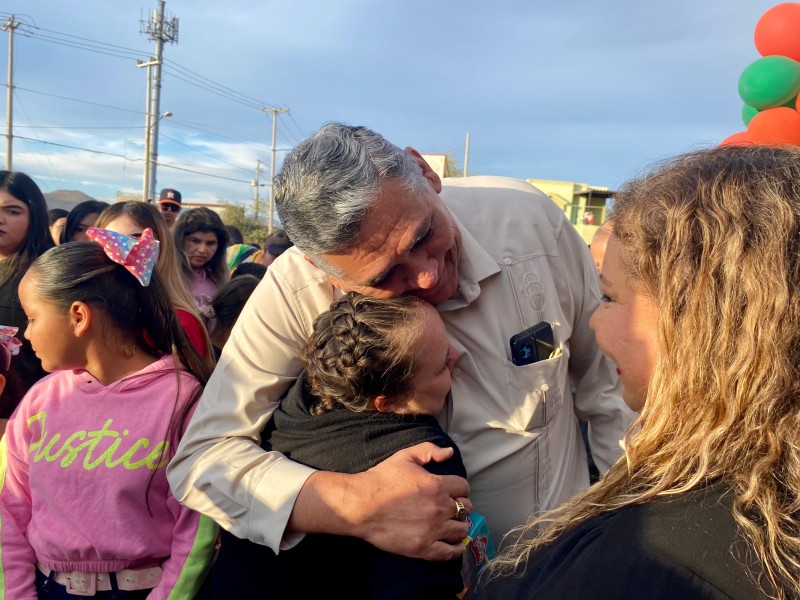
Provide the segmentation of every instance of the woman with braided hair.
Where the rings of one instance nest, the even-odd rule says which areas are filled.
[[[442,410],[451,385],[451,370],[458,356],[449,341],[444,324],[433,306],[417,298],[377,299],[350,293],[333,303],[329,311],[319,315],[302,356],[305,370],[282,400],[263,436],[262,447],[277,450],[296,461],[320,469],[348,473],[362,473],[405,447],[424,442],[455,448],[453,457],[444,462],[425,465],[432,473],[466,476],[459,451],[434,418]],[[455,597],[462,591],[461,560],[443,562],[427,561],[386,553],[360,539],[319,534],[306,536],[299,544],[276,555],[271,549],[224,532],[220,552],[211,575],[213,598],[264,598],[313,597],[335,591],[351,599],[388,598],[442,599]]]

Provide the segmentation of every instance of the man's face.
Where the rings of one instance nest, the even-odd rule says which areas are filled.
[[[436,184],[430,183],[422,193],[409,192],[401,182],[389,179],[383,181],[380,196],[367,211],[355,247],[345,255],[324,254],[322,259],[344,275],[340,278],[330,277],[334,285],[346,292],[352,291],[369,296],[387,298],[410,294],[426,300],[435,305],[440,304],[454,295],[458,286],[458,265],[461,248],[461,236],[456,224],[434,188],[439,179],[434,175]]]
[[[181,209],[180,205],[172,202],[159,202],[159,209],[169,227],[172,228],[176,221]]]

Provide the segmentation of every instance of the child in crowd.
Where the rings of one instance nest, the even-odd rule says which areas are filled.
[[[451,370],[457,358],[442,321],[433,306],[413,296],[384,300],[347,293],[317,318],[302,358],[306,369],[281,402],[263,435],[262,446],[318,469],[348,473],[363,472],[401,449],[426,441],[454,449],[453,457],[442,463],[430,463],[425,467],[433,473],[467,476],[458,449],[440,427],[434,415],[442,412],[451,386]],[[276,556],[271,549],[223,532],[221,549],[212,573],[212,597],[222,599],[326,597],[334,592],[348,598],[400,598],[433,599],[454,598],[462,591],[461,560],[442,562],[418,560],[388,553],[356,538],[309,534],[295,547]]]
[[[212,301],[212,305],[216,322],[215,328],[211,333],[211,339],[215,349],[220,352],[226,343],[231,331],[243,308],[252,293],[260,282],[258,278],[251,275],[241,275],[233,278],[221,288]]]
[[[159,244],[146,229],[138,240],[105,230],[90,228],[87,234],[94,241],[62,244],[44,254],[34,262],[20,283],[20,298],[30,321],[25,333],[50,374],[30,390],[9,422],[0,446],[0,472],[4,476],[0,493],[0,564],[4,597],[25,600],[36,598],[191,598],[203,578],[216,540],[216,525],[179,504],[170,493],[164,470],[210,371],[183,333],[158,272],[152,272]]]
[[[57,246],[60,242],[61,234],[65,226],[69,211],[59,208],[53,208],[48,211],[48,218],[49,230],[54,243]]]
[[[234,278],[245,275],[255,276],[257,279],[262,280],[267,271],[267,267],[263,264],[252,262],[245,262],[236,267],[232,274],[232,278]]]
[[[219,289],[229,278],[226,259],[228,240],[228,234],[220,217],[210,209],[200,207],[191,209],[181,214],[173,230],[174,240],[178,249],[183,251],[187,260],[182,265],[186,281],[195,302],[206,317],[212,299]],[[213,327],[208,322],[210,331]]]
[[[214,362],[211,341],[199,311],[190,293],[183,275],[182,267],[186,260],[185,255],[175,247],[170,229],[160,211],[152,204],[139,201],[118,202],[103,210],[96,222],[97,227],[111,230],[135,238],[140,237],[143,231],[148,228],[152,230],[155,239],[159,241],[159,252],[155,267],[168,292],[171,303],[186,334],[193,345],[213,369]]]

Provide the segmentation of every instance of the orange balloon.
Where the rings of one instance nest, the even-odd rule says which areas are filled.
[[[788,57],[800,62],[800,3],[794,2],[787,2],[775,6],[766,11],[759,20],[756,26],[754,37],[756,46],[761,56],[778,55]]]
[[[772,145],[800,145],[800,112],[787,107],[778,107],[760,111],[750,122],[747,130],[753,143]]]
[[[752,140],[750,138],[749,132],[745,131],[737,132],[729,136],[723,140],[720,144],[720,146],[738,146],[752,144]]]

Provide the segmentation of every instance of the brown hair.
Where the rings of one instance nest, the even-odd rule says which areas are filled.
[[[366,411],[377,396],[384,396],[390,399],[403,399],[413,394],[411,383],[417,370],[415,344],[422,334],[423,316],[423,301],[412,296],[389,299],[379,299],[349,293],[333,303],[328,311],[318,316],[314,323],[314,328],[302,356],[312,393],[321,400],[314,410],[318,414],[341,406],[354,411]]]

